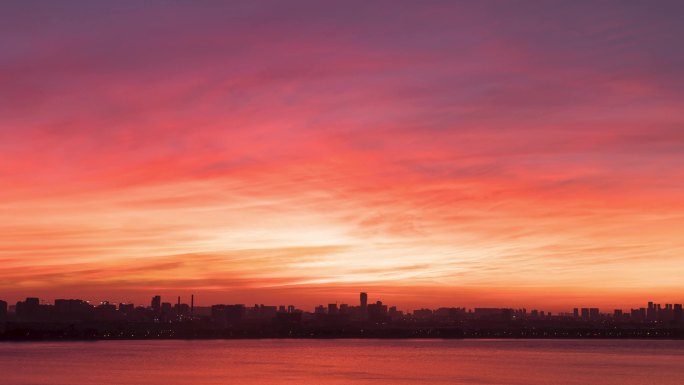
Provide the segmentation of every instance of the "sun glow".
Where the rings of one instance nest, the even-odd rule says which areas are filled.
[[[271,301],[295,293],[304,306],[371,288],[404,304],[458,299],[462,305],[480,301],[512,306],[534,300],[564,308],[579,297],[595,301],[640,303],[649,295],[682,292],[684,268],[684,156],[684,88],[669,40],[682,34],[682,22],[664,14],[651,15],[655,24],[630,11],[591,14],[570,3],[510,17],[484,4],[412,4],[384,9],[348,4],[355,12],[333,12],[313,6],[306,20],[289,22],[272,15],[295,13],[284,5],[237,7],[219,3],[196,8],[179,2],[160,10],[149,4],[113,19],[98,11],[103,4],[71,11],[67,5],[54,17],[17,11],[0,15],[6,38],[0,40],[0,271],[0,289],[9,296],[67,296],[87,292],[96,297],[148,298],[149,292],[198,293],[198,298]],[[237,15],[235,22],[225,22],[226,14]]]

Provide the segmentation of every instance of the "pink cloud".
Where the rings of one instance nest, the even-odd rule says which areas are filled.
[[[124,292],[128,286],[142,290],[242,290],[248,298],[279,298],[305,287],[329,294],[360,286],[382,287],[396,299],[418,288],[441,298],[457,292],[471,293],[471,299],[493,297],[505,285],[517,296],[537,300],[543,287],[553,287],[558,301],[610,286],[635,289],[611,292],[612,299],[634,298],[634,292],[680,288],[682,240],[677,231],[684,223],[682,136],[680,55],[665,45],[682,25],[654,8],[611,10],[602,5],[564,5],[562,10],[447,4],[428,6],[351,5],[334,11],[312,4],[295,6],[299,11],[280,9],[281,5],[228,9],[221,5],[187,9],[178,4],[160,11],[154,4],[131,10],[117,8],[111,18],[98,7],[49,9],[40,15],[18,7],[5,27],[14,33],[0,43],[0,111],[5,117],[0,127],[0,263],[4,263],[5,289],[68,291],[77,286]]]

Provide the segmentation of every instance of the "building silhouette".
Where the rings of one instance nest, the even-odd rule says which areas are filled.
[[[161,311],[161,296],[159,295],[157,295],[153,297],[151,301],[151,307],[153,311],[157,314],[159,314]]]
[[[161,303],[161,296],[155,296],[147,307],[121,303],[115,305],[105,300],[96,305],[80,299],[57,299],[51,304],[30,296],[9,309],[6,301],[0,301],[0,340],[14,339],[167,338],[462,338],[655,338],[684,339],[684,317],[682,304],[658,304],[651,302],[645,307],[601,313],[599,308],[577,307],[570,313],[554,313],[537,309],[489,308],[442,307],[435,309],[416,309],[412,311],[402,311],[379,300],[368,304],[368,293],[361,293],[359,306],[333,303],[316,306],[313,312],[299,310],[293,306],[256,304],[250,307],[240,304],[220,304],[209,307],[195,306],[192,295],[189,304],[182,303],[179,296],[175,305],[167,302]]]

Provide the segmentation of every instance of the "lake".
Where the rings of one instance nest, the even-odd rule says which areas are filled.
[[[151,341],[54,342],[0,343],[0,383],[11,385],[98,385],[106,384],[129,385],[185,384],[202,385],[245,384],[489,384],[601,384],[605,385],[682,384],[684,380],[684,341],[612,340],[189,340]]]

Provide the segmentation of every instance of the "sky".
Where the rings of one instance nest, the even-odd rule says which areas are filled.
[[[359,291],[404,309],[443,306],[502,306],[565,310],[578,306],[636,307],[648,300],[684,303],[684,26],[682,1],[310,1],[221,2],[217,1],[36,1],[0,2],[0,297],[11,302],[30,296],[146,303],[157,293],[169,300],[194,293],[197,303],[293,304],[305,308],[332,302],[357,304]]]

